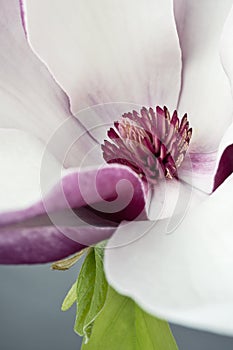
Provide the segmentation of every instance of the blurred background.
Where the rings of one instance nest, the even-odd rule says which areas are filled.
[[[73,331],[73,327],[75,316],[75,307],[73,306],[69,311],[65,312],[60,311],[61,303],[69,288],[73,283],[77,277],[80,264],[74,266],[70,271],[51,271],[50,265],[36,266],[0,266],[0,350],[42,350],[47,349],[64,350],[77,350],[81,348],[81,340]],[[233,350],[233,338],[220,336],[203,332],[196,331],[177,326],[171,325],[180,350]]]

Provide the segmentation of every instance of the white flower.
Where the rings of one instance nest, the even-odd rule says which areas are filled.
[[[230,1],[154,0],[117,1],[101,0],[58,1],[32,0],[26,3],[27,22],[17,1],[0,0],[1,49],[0,60],[1,143],[0,154],[1,171],[0,176],[0,263],[34,263],[55,260],[76,252],[83,246],[113,235],[108,244],[105,259],[105,269],[108,280],[115,289],[134,298],[145,309],[158,316],[177,323],[229,334],[233,334],[233,285],[231,274],[233,267],[233,229],[232,218],[233,196],[233,142],[231,85],[233,77],[233,14]],[[147,216],[151,220],[131,221],[116,228],[109,219],[119,222],[136,218],[148,200],[141,179],[128,167],[117,165],[106,166],[98,172],[99,158],[94,156],[91,162],[93,169],[85,168],[79,175],[87,193],[83,193],[75,181],[79,166],[88,151],[102,143],[105,135],[90,126],[112,122],[119,118],[119,102],[121,107],[133,104],[144,106],[167,105],[170,109],[178,109],[180,114],[188,113],[194,132],[189,155],[193,167],[192,172],[185,162],[180,171],[180,182],[172,180],[166,188],[165,208],[158,222],[160,186],[154,187]],[[51,222],[49,214],[56,212],[59,216],[66,206],[62,193],[73,209],[99,202],[99,195],[93,191],[92,183],[100,175],[95,186],[106,201],[114,198],[116,184],[123,178],[133,183],[134,192],[132,200],[118,216],[110,213],[93,225],[84,225],[81,220],[78,227],[62,222],[64,236]],[[187,213],[171,235],[166,234],[169,224],[174,228],[174,207],[183,197],[179,195],[189,193],[193,185],[191,204]],[[66,170],[61,181],[49,175],[59,172],[63,164],[61,155],[73,139],[80,137],[82,141],[74,144],[66,159],[65,166],[72,169]],[[49,168],[43,174],[43,195],[46,191],[46,206],[41,199],[40,170],[45,144],[47,148],[46,164]],[[80,112],[83,108],[106,103],[110,104],[94,108],[95,113]],[[41,60],[30,50],[22,25],[22,21],[30,44]],[[183,206],[178,205],[178,214],[183,213],[187,203],[186,198]],[[69,94],[73,115],[70,111],[69,100],[57,83]],[[55,78],[54,80],[42,61],[46,63]]]

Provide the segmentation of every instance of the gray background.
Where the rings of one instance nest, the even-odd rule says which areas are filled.
[[[65,313],[59,310],[61,303],[69,287],[73,283],[77,276],[77,265],[68,271],[63,272],[57,271],[51,271],[49,265],[41,266],[0,266],[0,349],[3,350],[45,350],[49,349],[60,350],[78,350],[81,346],[81,340],[73,331],[73,326],[75,315],[75,307]],[[203,332],[200,332],[176,326],[172,326],[180,350],[233,350],[233,338],[224,337]]]

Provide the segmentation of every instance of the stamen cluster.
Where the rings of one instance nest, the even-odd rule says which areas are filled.
[[[114,127],[110,128],[107,134],[110,141],[105,140],[102,146],[103,156],[107,163],[117,163],[129,166],[144,180],[152,184],[156,184],[161,179],[165,177],[169,179],[178,178],[177,170],[180,166],[184,158],[189,145],[192,134],[192,130],[189,125],[186,113],[180,121],[175,110],[171,118],[167,108],[156,107],[156,112],[151,108],[148,109],[143,107],[139,113],[135,111],[123,114],[120,120],[114,123]]]

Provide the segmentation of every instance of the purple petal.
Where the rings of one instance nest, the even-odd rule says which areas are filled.
[[[77,208],[88,205],[99,215],[114,222],[119,222],[123,220],[133,220],[144,214],[145,200],[145,194],[143,185],[137,174],[128,167],[115,164],[110,166],[106,165],[99,169],[75,171],[65,176],[44,201],[47,212],[52,212],[66,208]]]
[[[226,179],[228,177],[232,174],[233,170],[233,124],[232,124],[225,134],[222,140],[219,148],[217,165],[215,178],[214,181],[214,190],[216,190]]]
[[[25,209],[0,213],[0,263],[36,263],[49,261],[62,258],[79,250],[84,246],[93,244],[109,237],[115,229],[116,223],[123,220],[132,220],[143,216],[145,203],[145,194],[143,186],[138,176],[127,167],[115,165],[106,167],[78,172],[74,170],[63,177],[44,199]],[[85,206],[85,214],[76,210]]]
[[[145,192],[141,181],[137,175],[129,167],[118,165],[107,165],[100,169],[86,170],[82,171],[74,170],[70,173],[64,176],[58,184],[40,201],[25,209],[7,211],[0,213],[0,225],[6,225],[15,222],[19,222],[38,215],[56,212],[62,210],[73,208],[79,208],[83,206],[90,206],[95,211],[107,218],[113,221],[129,220],[133,220],[143,213],[145,202]],[[119,189],[116,187],[120,185]]]
[[[90,244],[96,243],[96,241],[108,238],[114,231],[114,228],[93,227],[67,228],[63,228],[60,230],[56,227],[51,226],[45,227],[8,228],[0,229],[0,264],[25,264],[46,263],[62,259],[81,250],[85,246],[78,242],[77,237],[89,237]],[[75,239],[70,239],[67,237],[72,237]]]
[[[233,145],[231,145],[226,148],[221,157],[217,171],[215,177],[214,188],[214,192],[225,180],[225,179],[231,175],[233,171]]]

